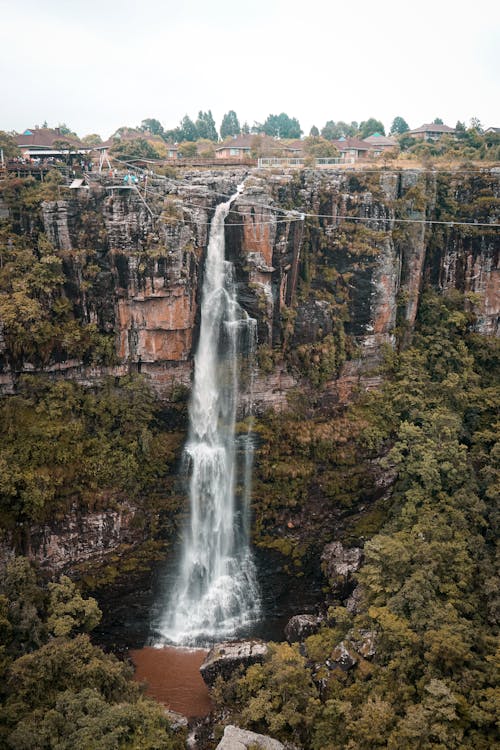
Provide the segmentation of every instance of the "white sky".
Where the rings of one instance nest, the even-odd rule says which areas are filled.
[[[291,0],[253,0],[245,3],[234,0],[83,0],[0,0],[0,129],[22,131],[46,120],[52,127],[64,121],[81,136],[95,131],[105,138],[122,125],[134,126],[150,116],[159,119],[166,129],[175,127],[186,113],[195,120],[199,110],[211,109],[218,128],[224,113],[234,108],[241,122],[263,122],[269,113],[297,117],[306,135],[314,123],[320,130],[327,120],[364,120],[372,116],[383,121],[387,130],[398,114],[413,128],[440,116],[448,126],[477,116],[484,126],[500,126],[500,3],[490,0],[462,3],[458,0],[385,0],[320,1],[299,4]]]

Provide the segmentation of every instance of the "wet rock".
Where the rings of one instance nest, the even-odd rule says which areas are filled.
[[[258,748],[262,750],[285,750],[285,746],[280,742],[268,736],[241,729],[233,725],[229,725],[225,727],[223,738],[217,746],[216,750],[247,750],[250,748],[254,749]]]
[[[106,557],[113,553],[117,553],[123,544],[134,546],[143,542],[147,534],[148,520],[143,511],[136,505],[130,502],[123,502],[115,508],[102,511],[86,512],[74,505],[65,516],[42,525],[32,525],[27,530],[24,554],[37,561],[42,570],[54,576],[64,573],[70,574],[78,566],[89,563],[102,563]],[[15,542],[13,538],[6,535],[0,546],[0,561],[4,561],[15,552]]]
[[[257,640],[250,640],[246,641],[224,642],[215,645],[209,652],[200,669],[201,676],[208,686],[212,686],[220,674],[224,679],[228,679],[237,668],[241,666],[247,667],[253,664],[262,662],[268,651],[268,645],[266,642]]]
[[[322,300],[311,300],[301,304],[297,312],[297,317],[294,328],[293,345],[297,345],[310,342],[324,337],[332,332],[333,328],[333,321],[330,302]]]
[[[286,639],[290,643],[301,641],[318,631],[321,624],[321,618],[314,615],[306,614],[300,614],[292,617],[288,622],[284,630]]]
[[[356,547],[352,548],[347,548],[343,546],[341,542],[336,541],[326,545],[321,556],[323,572],[328,579],[334,593],[341,597],[346,597],[351,593],[353,586],[353,575],[359,568],[361,564],[363,556],[362,550]]]

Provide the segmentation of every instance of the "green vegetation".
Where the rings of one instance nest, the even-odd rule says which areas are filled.
[[[159,159],[160,155],[156,149],[144,138],[135,138],[133,139],[121,141],[117,139],[110,152],[114,156],[126,159]]]
[[[287,138],[296,139],[300,138],[302,132],[299,121],[295,118],[289,116],[283,112],[278,115],[274,115],[270,114],[262,125],[263,126],[258,126],[258,130],[263,132],[267,135],[280,138]]]
[[[383,136],[385,136],[385,128],[382,122],[374,118],[370,118],[365,121],[360,122],[358,131],[360,139],[364,139],[377,132]]]
[[[31,376],[20,380],[17,395],[3,399],[0,405],[0,417],[3,428],[0,438],[1,453],[0,506],[2,526],[19,530],[19,524],[59,517],[73,507],[111,507],[126,499],[132,501],[142,498],[144,508],[148,507],[145,497],[161,506],[168,502],[171,485],[167,478],[179,454],[184,433],[169,430],[161,421],[160,406],[142,377],[126,377],[117,382],[110,378],[97,390],[88,390],[73,382],[51,382],[41,377]]]
[[[241,132],[239,121],[235,111],[231,110],[223,116],[220,128],[220,136],[222,140],[226,139],[226,138],[239,135]]]
[[[405,119],[400,116],[396,116],[393,121],[390,130],[390,135],[402,135],[410,129]]]
[[[4,159],[14,158],[20,155],[20,151],[13,136],[8,133],[4,131],[0,130],[0,147],[3,151]]]
[[[162,707],[144,697],[138,685],[131,681],[132,669],[91,644],[88,633],[100,620],[100,612],[95,601],[90,598],[84,599],[70,580],[64,576],[59,583],[49,584],[49,592],[41,587],[31,566],[25,558],[13,558],[0,575],[0,746],[12,750],[136,750],[182,750],[185,746],[185,732],[172,730]]]
[[[321,136],[328,140],[336,140],[342,137],[346,138],[355,136],[358,131],[358,124],[355,120],[349,124],[345,122],[329,120],[321,130]]]
[[[349,425],[357,420],[356,444],[380,456],[382,468],[397,475],[383,524],[364,545],[365,561],[356,577],[364,605],[356,612],[348,611],[343,602],[333,598],[327,621],[319,633],[306,640],[304,651],[284,645],[274,646],[264,664],[250,667],[244,675],[217,686],[216,699],[231,709],[231,720],[314,750],[362,750],[381,747],[397,750],[489,750],[497,746],[496,722],[498,714],[496,636],[498,621],[498,588],[494,565],[497,522],[499,452],[496,410],[498,403],[498,342],[472,333],[467,301],[459,293],[442,297],[428,291],[423,298],[417,331],[411,348],[387,358],[385,386],[351,406],[344,418]],[[290,446],[288,475],[282,489],[284,509],[296,493],[290,473],[293,464],[298,475],[315,475],[318,483],[322,481],[324,464],[316,457],[310,464],[303,458],[305,445],[311,446],[311,430],[319,429],[320,416],[294,424],[295,433],[283,434],[290,417],[280,417],[281,451],[271,469],[282,477],[278,459],[285,460]],[[340,437],[345,427],[334,419],[322,421],[324,455],[337,452],[339,443],[331,437],[336,425]],[[336,645],[342,642],[354,665],[346,671],[335,666]],[[359,644],[362,633],[373,633],[377,649],[372,659]],[[332,492],[332,503],[339,503],[339,489]]]
[[[81,292],[91,299],[100,282],[95,250],[66,252],[55,250],[42,230],[38,215],[40,202],[57,200],[61,175],[55,170],[48,174],[44,182],[37,182],[33,179],[9,179],[2,184],[1,193],[6,203],[12,207],[13,221],[0,220],[0,317],[2,321],[5,346],[3,355],[12,369],[19,369],[27,362],[36,367],[43,367],[51,363],[76,358],[87,364],[112,364],[114,360],[114,336],[104,332],[95,322],[83,322],[79,310],[82,300],[69,297],[66,261],[70,259],[80,265],[81,281]],[[80,222],[85,223],[85,213]]]

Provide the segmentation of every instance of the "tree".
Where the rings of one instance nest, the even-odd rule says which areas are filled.
[[[441,125],[445,124],[444,123],[442,119],[438,117],[434,119],[432,124]]]
[[[342,137],[346,138],[354,136],[358,129],[358,125],[354,120],[349,124],[343,121],[336,121],[329,120],[321,130],[321,135],[328,140],[336,140]]]
[[[320,135],[319,130],[315,125],[313,125],[310,130],[310,131],[309,135],[312,137],[317,137]]]
[[[164,130],[159,120],[152,118],[145,118],[141,123],[140,129],[143,131],[148,131],[154,135],[163,136]]]
[[[2,729],[8,732],[7,747],[25,750],[49,750],[56,747],[66,750],[125,748],[151,750],[180,750],[184,747],[185,732],[173,733],[161,707],[142,697],[139,686],[130,679],[132,670],[113,656],[107,655],[100,649],[92,645],[87,635],[79,635],[74,639],[55,638],[37,650],[18,659],[10,666],[5,683],[7,694],[2,713]]]
[[[390,135],[401,135],[406,132],[410,129],[406,121],[400,116],[396,116],[393,121],[389,134]]]
[[[213,141],[209,139],[198,139],[195,145],[196,145],[197,154],[203,158],[215,158],[215,145]]]
[[[417,143],[417,140],[411,136],[407,134],[403,134],[399,139],[399,146],[402,151],[406,151],[412,147]]]
[[[257,731],[264,731],[283,739],[304,742],[308,725],[313,724],[319,707],[318,692],[306,669],[306,660],[299,652],[298,647],[285,643],[269,645],[269,653],[264,663],[251,666],[239,683],[238,689],[243,720],[247,726]]]
[[[165,131],[163,136],[164,140],[168,143],[179,143],[182,139],[182,132],[179,126]]]
[[[38,583],[34,569],[30,562],[24,557],[15,557],[6,564],[1,573],[0,593],[7,604],[6,611],[6,619],[9,625],[5,630],[6,637],[0,645],[7,647],[7,652],[16,657],[39,647],[45,640],[47,633],[47,629],[42,617],[45,605],[45,595]]]
[[[198,132],[195,123],[191,120],[187,114],[186,114],[181,121],[179,128],[179,140],[193,142],[197,140],[198,136]]]
[[[158,159],[159,155],[153,146],[144,138],[137,138],[133,140],[117,141],[110,151],[114,155],[122,156],[126,158],[143,159]]]
[[[470,129],[477,131],[478,133],[482,133],[483,131],[482,125],[478,117],[472,117],[470,120]]]
[[[196,119],[195,127],[197,131],[197,138],[210,140],[211,141],[218,142],[218,135],[213,117],[210,110],[207,112],[199,111],[197,121]]]
[[[241,129],[242,134],[250,134],[250,127],[247,121],[245,121],[242,126]]]
[[[15,157],[20,155],[20,151],[13,137],[4,131],[0,131],[0,147],[3,151],[4,158],[10,158]]]
[[[50,595],[49,599],[47,627],[56,636],[67,636],[76,631],[92,631],[100,621],[101,613],[95,599],[91,597],[84,599],[81,595],[72,581],[66,576],[62,576],[59,583],[48,583]]]
[[[263,125],[262,128],[267,135],[279,138],[300,138],[302,132],[299,121],[295,118],[290,118],[286,113],[282,113],[279,115],[269,115]]]
[[[70,129],[71,128],[65,124],[67,123],[60,123],[57,127],[57,128],[60,132],[61,135],[71,135],[77,137],[76,133]]]
[[[185,141],[179,145],[178,152],[181,157],[186,158],[195,157],[197,154],[197,147],[195,142]]]
[[[83,143],[90,146],[99,145],[102,143],[102,139],[100,135],[96,133],[92,133],[94,134],[90,134],[86,135],[81,139]]]
[[[223,140],[228,137],[237,135],[241,133],[241,130],[238,118],[234,110],[229,110],[223,117],[220,128],[220,135]]]
[[[373,118],[369,118],[368,120],[360,123],[359,128],[359,137],[363,139],[368,137],[374,133],[377,132],[385,136],[385,130],[384,126],[382,122]]]
[[[319,136],[317,137],[309,136],[303,140],[304,147],[304,151],[308,154],[315,157],[338,157],[339,153],[335,145],[326,139]]]

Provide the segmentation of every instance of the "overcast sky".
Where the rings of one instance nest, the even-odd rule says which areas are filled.
[[[84,0],[0,0],[0,129],[22,131],[46,120],[50,127],[65,122],[81,136],[95,131],[105,138],[122,125],[135,126],[148,117],[158,118],[166,129],[176,126],[186,113],[195,120],[199,110],[211,109],[218,128],[224,113],[234,108],[241,122],[263,122],[269,113],[297,116],[306,135],[313,124],[321,129],[327,120],[364,120],[370,117],[380,118],[388,130],[394,117],[400,115],[414,128],[440,117],[449,125],[478,116],[483,126],[500,126],[500,3],[490,0],[461,3],[456,0],[421,0],[411,3],[400,0],[352,0],[341,3],[330,0],[296,3],[291,0],[254,0],[245,3],[234,0]]]

